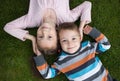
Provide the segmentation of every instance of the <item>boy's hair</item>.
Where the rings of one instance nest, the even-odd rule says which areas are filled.
[[[75,30],[78,32],[79,32],[79,28],[78,27],[75,23],[71,22],[67,22],[60,24],[58,28],[58,36],[61,30]]]

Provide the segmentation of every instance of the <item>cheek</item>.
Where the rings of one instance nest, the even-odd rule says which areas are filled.
[[[41,36],[42,35],[41,31],[37,31],[37,37]]]
[[[40,26],[37,30],[37,32],[41,31],[41,30]]]
[[[62,49],[66,49],[67,47],[67,45],[65,44],[61,44]]]
[[[37,43],[38,47],[41,47],[41,41],[39,40],[37,40]]]
[[[81,41],[79,38],[76,42],[76,43],[80,43]]]

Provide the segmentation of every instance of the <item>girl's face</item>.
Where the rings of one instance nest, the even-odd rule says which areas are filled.
[[[59,34],[60,39],[60,43],[63,50],[68,53],[74,53],[79,49],[81,40],[80,39],[80,35],[78,31],[74,30],[61,30]]]
[[[48,23],[43,23],[42,26],[39,27],[37,31],[37,42],[38,46],[44,49],[45,48],[56,48],[57,46],[57,35],[55,27],[53,27]]]

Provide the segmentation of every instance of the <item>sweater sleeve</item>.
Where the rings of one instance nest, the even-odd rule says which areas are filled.
[[[86,1],[83,3],[84,7],[82,10],[81,15],[81,21],[86,21],[86,25],[87,24],[91,22],[91,9],[92,5],[91,2],[87,1]]]
[[[95,28],[93,28],[91,32],[89,34],[91,37],[95,39],[97,43],[94,43],[94,45],[96,48],[96,53],[101,53],[107,51],[109,49],[110,49],[111,46],[106,36]]]
[[[37,10],[39,9],[39,6],[37,1],[39,0],[30,0],[29,9],[27,14],[23,16],[21,16],[21,17],[14,20],[10,22],[5,25],[4,30],[9,34],[23,41],[25,41],[24,37],[26,33],[30,33],[26,30],[24,29],[28,28],[32,28],[35,27],[39,25],[41,21],[39,17],[40,14],[39,15],[38,12],[40,13],[41,12]]]
[[[24,30],[27,26],[27,20],[26,15],[25,15],[21,17],[6,24],[4,28],[5,31],[9,34],[23,41],[25,41],[24,37],[26,33],[30,33],[26,30]]]
[[[48,65],[48,64],[44,58],[43,55],[38,56],[34,57],[34,59],[36,66],[37,69],[43,77],[45,79],[47,79],[55,77],[59,72],[54,66],[53,64],[52,66]]]
[[[91,2],[87,1],[84,1],[84,2],[73,9],[72,8],[71,13],[74,19],[75,17],[75,20],[79,18],[77,17],[80,17],[80,21],[86,21],[86,25],[87,24],[91,22],[91,6],[92,6]]]

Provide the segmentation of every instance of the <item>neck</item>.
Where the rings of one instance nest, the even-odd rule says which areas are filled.
[[[51,9],[47,9],[44,14],[43,19],[43,23],[49,23],[54,26],[56,25],[56,21],[57,21],[55,12],[53,12],[55,11]]]
[[[47,23],[55,27],[56,25],[56,21],[55,21],[52,19],[48,18],[44,18],[43,21],[43,23]]]

